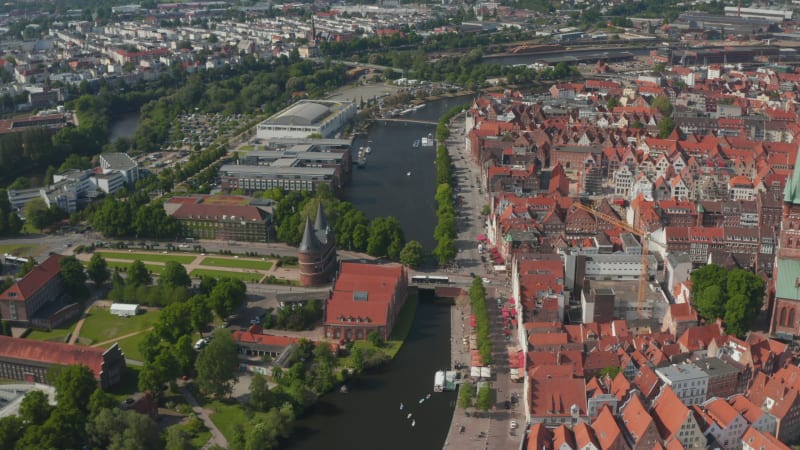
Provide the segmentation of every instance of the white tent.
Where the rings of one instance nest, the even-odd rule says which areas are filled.
[[[139,313],[139,305],[137,304],[116,303],[112,303],[110,310],[111,314],[123,317],[134,316]]]

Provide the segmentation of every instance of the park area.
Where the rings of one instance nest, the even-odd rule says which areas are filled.
[[[196,256],[188,255],[164,254],[141,252],[123,252],[97,251],[97,253],[101,254],[105,259],[126,260],[132,261],[137,260],[144,262],[156,262],[165,263],[171,261],[175,261],[182,264],[188,264],[195,260]]]
[[[107,342],[110,344],[119,339],[136,333],[140,333],[149,329],[154,325],[160,315],[160,311],[156,310],[147,310],[140,314],[130,317],[122,317],[111,314],[108,308],[94,306],[89,309],[82,327],[79,332],[79,343],[83,345],[97,345]]]

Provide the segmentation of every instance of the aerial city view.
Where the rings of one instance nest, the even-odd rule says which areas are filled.
[[[18,0],[0,4],[0,449],[469,450],[643,450],[660,449],[789,450],[800,446],[800,8],[798,2],[634,0],[598,2],[542,0],[407,3],[393,0],[349,2]]]

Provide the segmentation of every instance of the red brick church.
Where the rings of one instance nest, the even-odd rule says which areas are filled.
[[[784,198],[782,219],[778,251],[777,249],[773,276],[775,297],[770,327],[770,333],[787,338],[800,335],[800,315],[800,152],[799,150],[792,175],[787,181],[784,191]]]

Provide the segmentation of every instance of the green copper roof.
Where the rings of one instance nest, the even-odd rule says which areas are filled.
[[[800,260],[781,258],[777,259],[777,269],[778,273],[776,297],[781,298],[795,300],[800,300],[800,283],[797,281],[800,280]]]
[[[794,204],[800,204],[800,150],[798,150],[794,168],[792,175],[787,180],[784,192],[784,201]]]

